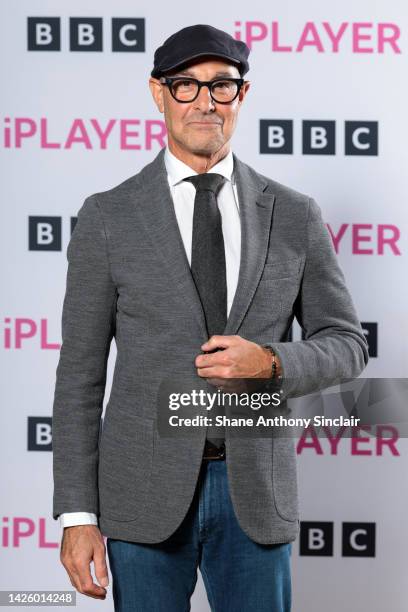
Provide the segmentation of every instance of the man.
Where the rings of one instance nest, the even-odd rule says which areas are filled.
[[[85,199],[67,250],[69,264],[62,320],[62,346],[57,372],[53,417],[54,495],[53,518],[60,516],[64,530],[60,557],[73,586],[83,594],[104,600],[108,578],[104,540],[106,535],[116,611],[187,611],[200,566],[212,611],[289,611],[291,603],[290,552],[299,529],[295,448],[290,437],[238,438],[227,428],[203,428],[184,438],[158,435],[156,398],[163,380],[181,380],[192,386],[204,381],[214,389],[235,379],[269,379],[278,386],[281,402],[335,383],[341,377],[357,377],[368,362],[367,344],[318,206],[312,198],[261,175],[233,155],[230,141],[250,83],[242,78],[249,69],[247,45],[210,26],[196,25],[178,31],[156,50],[149,86],[158,110],[165,115],[169,145],[138,173],[113,189]],[[102,432],[100,426],[110,342],[114,336],[118,350],[112,387]],[[295,315],[305,332],[305,341],[287,342],[287,334]],[[89,566],[93,560],[97,583],[93,581]]]

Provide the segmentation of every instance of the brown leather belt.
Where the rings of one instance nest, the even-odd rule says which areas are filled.
[[[224,441],[220,447],[218,447],[206,440],[202,460],[225,460],[226,452],[225,445]]]

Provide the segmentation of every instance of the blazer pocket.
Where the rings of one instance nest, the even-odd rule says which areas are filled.
[[[299,275],[302,259],[300,258],[291,259],[278,261],[271,260],[266,262],[263,271],[262,278],[271,279],[271,280],[283,278],[295,277]]]
[[[103,428],[99,451],[99,467],[98,477],[100,512],[103,517],[118,521],[131,521],[141,514],[145,505],[149,487],[153,461],[154,420],[144,418],[138,415],[117,410],[109,414]]]

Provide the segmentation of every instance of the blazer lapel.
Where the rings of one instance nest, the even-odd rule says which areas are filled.
[[[203,307],[193,279],[176,218],[173,201],[168,183],[164,159],[164,149],[162,149],[153,161],[144,167],[140,175],[140,181],[144,194],[139,208],[147,234],[161,257],[166,274],[193,312],[205,340],[207,336]],[[272,215],[275,197],[272,193],[265,193],[267,183],[247,165],[243,163],[234,154],[234,171],[239,201],[241,228],[241,251],[239,277],[236,291],[224,332],[225,335],[232,335],[236,333],[248,309],[259,282],[267,255]]]
[[[199,295],[194,282],[179,228],[168,181],[164,160],[164,149],[162,149],[153,161],[142,170],[140,179],[144,194],[141,207],[143,221],[146,230],[155,248],[161,257],[165,273],[194,314],[203,334],[203,341],[207,340],[207,336],[204,313]]]
[[[232,335],[236,333],[248,309],[261,277],[267,255],[273,208],[275,200],[274,194],[265,192],[267,183],[247,165],[243,163],[234,154],[234,171],[238,194],[241,226],[241,254],[239,275],[237,288],[224,332],[225,335]]]

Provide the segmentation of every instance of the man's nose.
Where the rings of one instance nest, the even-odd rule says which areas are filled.
[[[195,107],[203,112],[215,109],[215,104],[211,97],[209,88],[206,86],[202,86],[196,99],[194,102]]]

